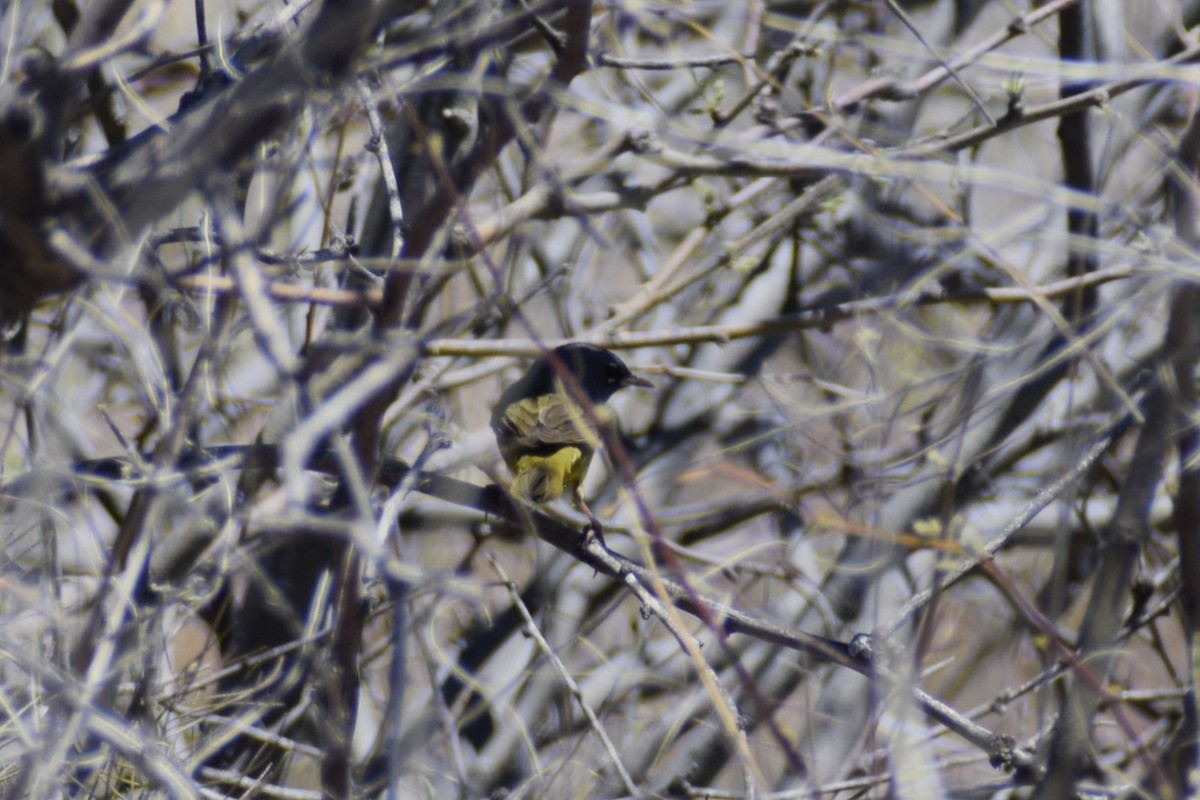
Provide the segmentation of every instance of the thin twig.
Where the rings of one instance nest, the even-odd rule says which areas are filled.
[[[543,636],[536,623],[522,599],[519,592],[498,560],[492,556],[488,561],[500,577],[509,593],[511,599],[525,623],[525,630],[534,640],[538,647],[547,658],[581,708],[591,727],[601,742],[617,772],[626,792],[633,797],[638,793],[637,787],[623,763],[620,755],[579,685]]]

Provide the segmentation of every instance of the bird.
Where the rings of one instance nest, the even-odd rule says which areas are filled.
[[[600,524],[582,497],[581,486],[601,438],[598,425],[607,424],[615,417],[604,403],[619,390],[630,387],[653,388],[653,383],[634,374],[618,356],[601,346],[575,342],[555,348],[534,361],[524,375],[502,392],[492,411],[490,422],[502,457],[514,476],[509,493],[524,502],[543,506],[567,493],[575,506],[589,518],[589,529],[603,543]]]

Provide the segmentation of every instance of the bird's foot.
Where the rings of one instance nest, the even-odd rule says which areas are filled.
[[[583,539],[582,543],[585,549],[593,540],[599,544],[606,552],[608,549],[604,539],[602,526],[598,520],[593,516],[589,516],[589,522],[582,530]]]

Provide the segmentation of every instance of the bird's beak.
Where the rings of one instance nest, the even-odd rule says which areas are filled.
[[[632,374],[625,378],[621,385],[622,388],[633,387],[639,387],[651,389],[654,388],[654,384],[646,379]]]

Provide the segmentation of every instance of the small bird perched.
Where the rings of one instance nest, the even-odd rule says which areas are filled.
[[[634,375],[620,358],[604,348],[588,344],[568,344],[557,348],[536,360],[525,374],[502,393],[493,410],[491,422],[502,457],[515,476],[509,492],[516,498],[537,504],[549,503],[568,491],[574,504],[587,515],[597,536],[602,536],[599,524],[583,499],[580,487],[601,437],[597,425],[611,419],[612,411],[603,405],[617,390],[631,386],[653,387],[649,381]],[[585,409],[579,398],[585,398],[593,408]]]

